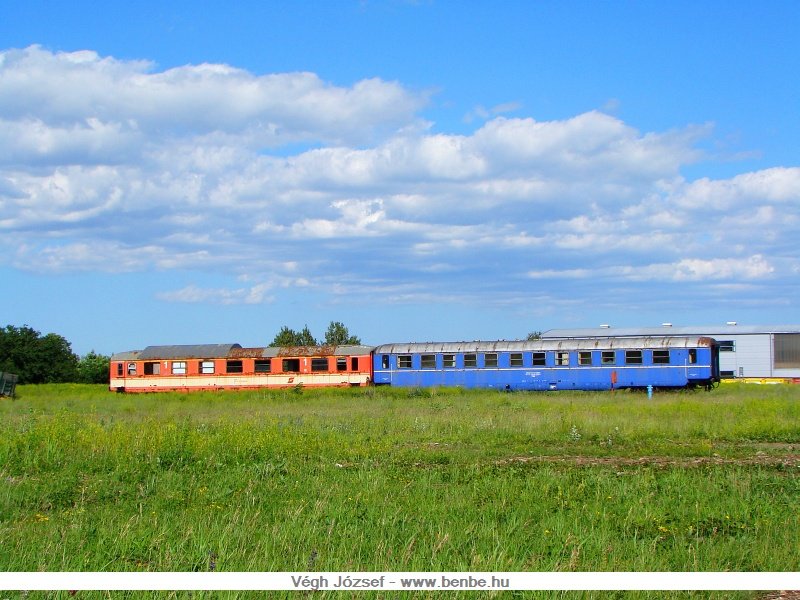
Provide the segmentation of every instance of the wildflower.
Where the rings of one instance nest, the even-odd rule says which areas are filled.
[[[38,522],[45,522],[49,520],[49,517],[45,515],[40,513],[36,513],[34,519]]]

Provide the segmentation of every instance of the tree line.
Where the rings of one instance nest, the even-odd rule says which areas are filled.
[[[81,357],[74,353],[69,342],[61,335],[50,333],[44,335],[27,325],[20,327],[8,325],[0,330],[0,372],[16,373],[19,384],[64,383],[108,383],[110,357],[92,351]],[[332,320],[321,342],[314,338],[307,326],[298,332],[284,325],[276,335],[271,346],[359,345],[362,341],[357,336],[351,335],[347,327],[341,322]]]
[[[8,325],[0,331],[0,371],[18,375],[18,384],[65,383],[69,382],[82,383],[104,383],[108,381],[109,369],[109,357],[98,354],[93,351],[81,357],[72,352],[71,345],[63,336],[53,333],[43,334],[26,325],[19,327]]]

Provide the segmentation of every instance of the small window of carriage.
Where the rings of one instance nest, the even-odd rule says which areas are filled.
[[[421,369],[436,369],[436,354],[422,354],[421,357]]]
[[[484,366],[490,368],[498,366],[498,353],[486,353],[484,356]]]
[[[532,352],[532,362],[533,366],[546,366],[546,352]]]
[[[381,360],[381,364],[383,369],[389,369],[390,367],[390,360],[389,355],[383,354]]]
[[[215,365],[214,361],[208,360],[206,361],[200,361],[198,366],[200,374],[215,374]]]
[[[601,351],[601,363],[604,365],[612,365],[616,364],[615,352],[613,350],[609,351]]]
[[[291,358],[289,359],[283,359],[282,364],[282,368],[283,372],[295,372],[295,373],[300,371],[300,358]]]
[[[523,362],[523,353],[510,353],[510,367],[522,367],[524,363]]]
[[[316,358],[312,358],[311,363],[311,370],[314,372],[327,372],[329,369],[328,357],[318,357]]]
[[[351,371],[358,371],[358,357],[351,357]]]
[[[735,340],[726,340],[722,341],[718,341],[719,352],[735,352]]]
[[[171,364],[171,370],[172,374],[186,374],[186,367],[187,363],[184,361],[173,361]]]
[[[127,366],[127,371],[128,375],[136,375],[137,371],[136,363],[132,362],[129,362]]]
[[[579,351],[578,356],[578,364],[581,366],[591,366],[592,362],[592,351]]]
[[[464,368],[477,368],[477,354],[471,353],[464,355]]]
[[[455,355],[453,354],[444,354],[442,358],[443,364],[443,368],[455,368],[456,364]]]
[[[397,365],[398,369],[412,369],[412,359],[411,355],[399,355],[397,358]]]
[[[653,350],[653,364],[670,364],[670,350]]]
[[[271,359],[255,359],[254,364],[254,369],[255,373],[271,373]]]
[[[144,375],[160,375],[160,370],[161,362],[144,362]]]
[[[120,377],[122,376],[124,371],[124,367],[123,363],[117,363],[117,376]]]
[[[569,365],[569,352],[565,351],[557,351],[556,354],[556,365],[561,366],[565,366]]]
[[[338,372],[342,372],[347,370],[347,358],[345,357],[337,357],[336,362],[336,368]]]
[[[226,360],[226,373],[243,373],[243,360]]]
[[[625,350],[625,364],[632,365],[638,365],[643,364],[642,351],[640,350]]]

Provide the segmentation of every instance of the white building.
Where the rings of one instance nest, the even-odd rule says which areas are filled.
[[[617,328],[605,325],[597,328],[555,329],[544,332],[542,338],[626,337],[671,335],[680,336],[708,336],[716,339],[720,345],[720,369],[722,378],[755,378],[800,379],[800,325],[754,326],[744,326],[731,322],[722,326],[676,326],[666,323],[659,327],[633,328]]]

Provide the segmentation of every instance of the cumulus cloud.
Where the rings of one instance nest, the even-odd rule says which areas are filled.
[[[258,76],[227,65],[213,64],[190,65],[158,72],[152,63],[144,61],[125,61],[99,56],[91,51],[53,53],[34,46],[23,50],[8,50],[0,54],[0,112],[8,120],[26,122],[40,126],[39,136],[56,135],[66,129],[87,125],[87,137],[104,137],[104,127],[163,135],[188,136],[218,131],[239,134],[238,143],[269,147],[300,140],[322,141],[328,143],[362,143],[371,139],[378,132],[389,132],[409,124],[426,100],[425,94],[410,92],[397,83],[373,79],[363,80],[346,89],[323,82],[316,74],[304,72]]]
[[[163,301],[228,304],[270,302],[287,287],[310,286],[322,292],[397,302],[436,298],[458,301],[525,302],[525,297],[571,298],[579,281],[600,281],[610,286],[715,284],[719,286],[752,285],[798,274],[797,232],[800,201],[800,167],[778,167],[722,179],[685,180],[681,169],[705,159],[698,143],[714,133],[710,125],[690,126],[662,132],[642,132],[618,118],[596,110],[554,122],[502,115],[522,110],[512,103],[481,112],[482,122],[469,134],[431,133],[422,115],[429,96],[396,83],[372,78],[341,87],[310,73],[255,74],[229,65],[201,64],[160,71],[151,62],[120,60],[90,52],[55,53],[35,47],[0,52],[0,229],[5,265],[42,272],[200,269],[247,279],[247,284],[223,288],[199,283],[160,294]],[[595,290],[583,288],[589,303]]]
[[[273,285],[265,283],[252,286],[233,289],[221,288],[202,288],[196,285],[190,285],[178,290],[162,292],[157,295],[160,299],[169,302],[221,304],[225,305],[234,304],[258,304],[269,303],[274,300],[274,296],[268,294]]]

